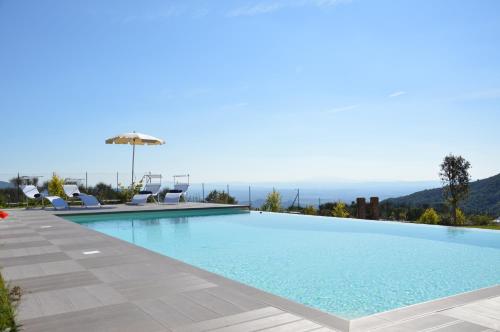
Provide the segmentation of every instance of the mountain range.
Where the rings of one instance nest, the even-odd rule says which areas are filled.
[[[474,181],[469,184],[469,194],[467,199],[460,204],[460,208],[466,213],[473,214],[480,214],[485,213],[496,216],[500,216],[500,174],[484,179]],[[383,201],[381,203],[387,202],[396,206],[423,207],[427,206],[434,207],[442,206],[444,201],[442,188],[436,188],[416,192],[412,194],[395,198],[390,198]]]

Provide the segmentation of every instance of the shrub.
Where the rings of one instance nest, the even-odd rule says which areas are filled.
[[[16,323],[15,316],[15,309],[20,300],[21,295],[21,291],[19,287],[14,287],[11,289],[8,288],[0,273],[0,331],[16,332],[20,330],[20,325]]]
[[[273,191],[267,195],[265,203],[262,205],[261,209],[264,211],[277,212],[282,211],[281,200],[281,194],[277,191],[274,188]]]
[[[303,213],[306,215],[316,215],[317,213],[316,209],[311,205],[307,205],[303,210]]]
[[[237,204],[237,200],[232,196],[223,191],[220,192],[216,190],[214,190],[209,193],[205,199],[206,202],[224,204]]]
[[[333,208],[331,215],[334,217],[342,218],[346,218],[349,217],[349,212],[347,211],[345,203],[341,201],[338,201]]]
[[[62,178],[59,177],[54,173],[51,179],[48,184],[48,191],[50,195],[54,196],[65,197],[65,195],[63,187],[64,182]]]
[[[468,217],[468,221],[471,225],[482,226],[488,225],[491,224],[494,219],[493,217],[486,215],[473,215]]]
[[[458,208],[456,210],[455,225],[464,225],[466,220],[464,213]]]
[[[418,222],[424,223],[427,224],[438,224],[441,222],[441,218],[433,208],[429,208],[424,211],[424,213],[418,218]]]

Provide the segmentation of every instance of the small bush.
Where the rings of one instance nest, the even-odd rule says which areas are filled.
[[[209,193],[205,199],[206,202],[224,204],[237,204],[237,200],[232,196],[223,191],[220,192],[216,190],[214,190]]]
[[[21,289],[18,287],[14,287],[11,289],[8,288],[0,273],[0,331],[4,331],[15,332],[20,331],[20,325],[16,323],[15,316],[15,309],[20,300],[21,296]]]
[[[333,208],[331,215],[334,217],[342,218],[346,218],[349,217],[349,212],[347,211],[345,203],[341,201],[338,201]]]
[[[273,191],[267,195],[265,203],[262,205],[261,210],[265,211],[274,212],[279,212],[283,210],[281,203],[281,194],[277,191],[274,188]]]
[[[424,213],[418,218],[418,222],[424,223],[427,224],[438,224],[441,222],[441,218],[433,208],[429,208],[424,211]]]
[[[48,191],[50,195],[54,196],[65,197],[65,195],[63,187],[64,181],[63,179],[59,177],[54,173],[51,179],[48,183]]]
[[[475,226],[485,226],[491,224],[494,219],[493,217],[486,215],[472,215],[468,217],[468,223]]]
[[[311,205],[307,205],[303,210],[303,214],[308,215],[316,215],[317,213],[316,209]]]

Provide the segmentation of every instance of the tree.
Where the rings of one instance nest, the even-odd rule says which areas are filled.
[[[206,202],[224,204],[237,204],[237,200],[232,196],[223,191],[220,192],[216,190],[214,190],[209,193],[205,199]]]
[[[338,201],[333,208],[332,212],[331,213],[333,217],[345,218],[349,217],[349,212],[347,211],[345,203],[341,201]]]
[[[273,191],[267,195],[265,203],[262,205],[261,209],[265,211],[276,212],[278,212],[282,210],[281,201],[281,194],[273,188]]]
[[[429,208],[424,211],[424,213],[419,217],[418,221],[422,223],[429,224],[438,224],[441,222],[441,218],[433,208]]]
[[[467,197],[470,178],[469,171],[468,171],[471,166],[469,162],[462,157],[450,154],[444,158],[443,162],[440,166],[440,174],[439,172],[443,187],[443,194],[446,201],[450,206],[451,210],[451,220],[453,224],[457,224],[457,212],[458,204]]]
[[[48,184],[48,191],[50,195],[55,196],[64,197],[65,195],[63,187],[63,183],[64,183],[63,179],[59,177],[54,173],[51,179]]]

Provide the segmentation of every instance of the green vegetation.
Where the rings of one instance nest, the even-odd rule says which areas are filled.
[[[469,184],[469,196],[459,204],[459,208],[466,214],[476,215],[479,214],[495,216],[500,216],[500,174],[485,179],[474,181]],[[410,195],[385,200],[381,202],[381,206],[387,204],[393,207],[422,208],[433,207],[437,212],[448,210],[443,201],[443,188],[437,188],[417,192]]]
[[[206,197],[205,200],[206,202],[224,204],[237,204],[237,199],[236,201],[235,197],[231,196],[227,193],[223,191],[212,190]]]
[[[281,201],[281,194],[273,188],[273,191],[267,195],[265,203],[262,205],[261,210],[266,211],[275,212],[279,212],[283,210]]]
[[[340,201],[338,201],[334,206],[331,212],[332,217],[346,218],[350,215],[346,208],[346,206],[344,202]]]
[[[458,204],[467,197],[469,190],[469,184],[470,176],[468,171],[471,165],[463,157],[451,155],[446,156],[443,162],[440,166],[440,177],[443,184],[443,194],[446,201],[450,206],[451,210],[451,220],[452,224],[459,225],[463,224],[465,217],[457,215],[458,209]]]
[[[307,205],[302,211],[303,214],[308,215],[316,215],[317,213],[316,209],[311,205]]]
[[[65,196],[65,195],[63,187],[64,181],[63,179],[59,177],[54,173],[51,179],[48,183],[48,191],[49,195],[54,196],[66,197]]]
[[[424,211],[424,212],[418,219],[417,221],[422,223],[429,224],[438,224],[441,222],[441,218],[436,211],[432,208],[429,208]]]
[[[20,325],[16,323],[15,316],[15,311],[16,307],[20,300],[21,296],[21,291],[19,287],[14,287],[10,289],[5,283],[0,273],[0,331],[13,332],[20,331]]]

